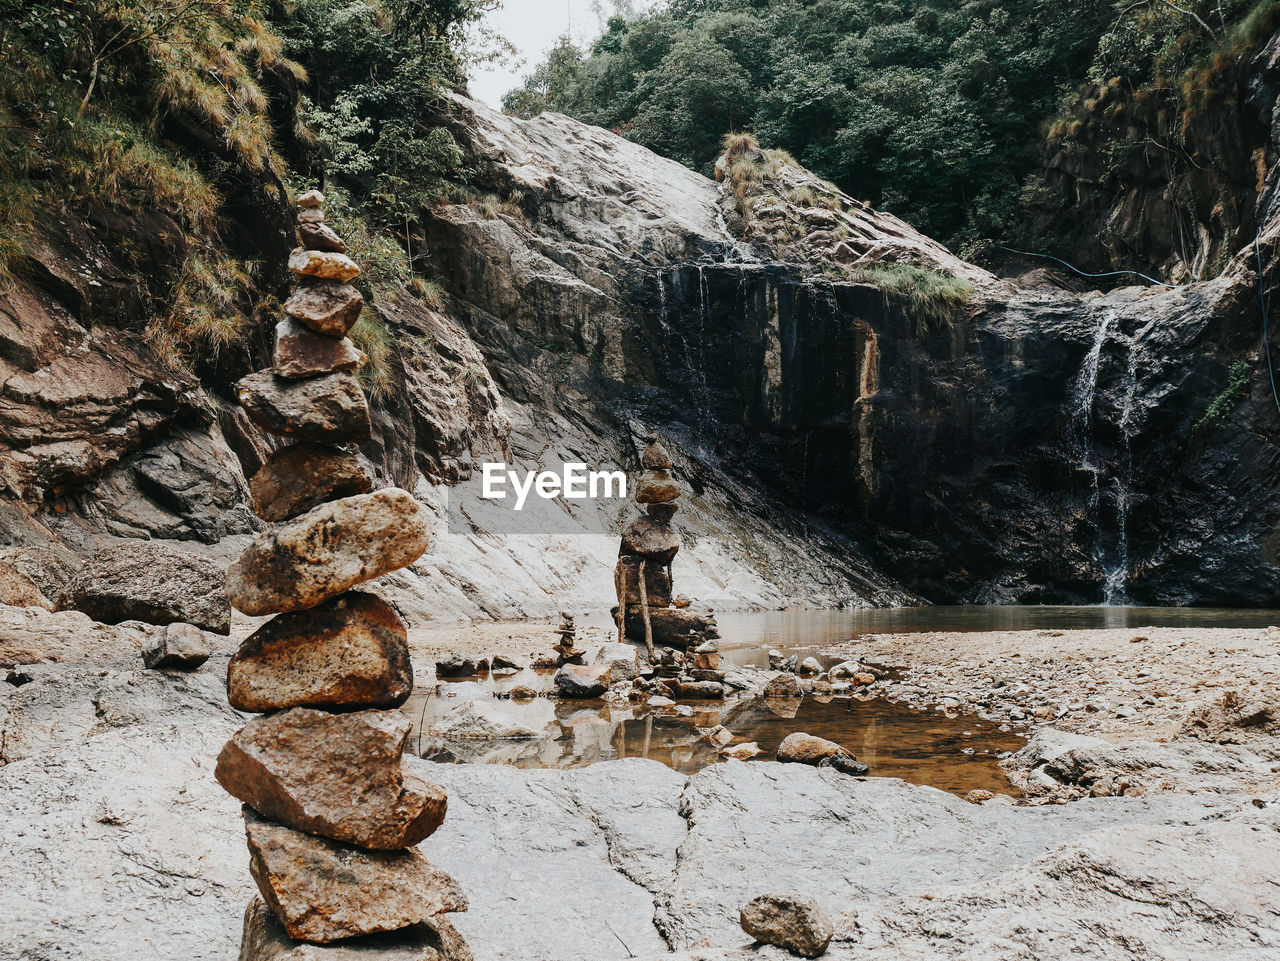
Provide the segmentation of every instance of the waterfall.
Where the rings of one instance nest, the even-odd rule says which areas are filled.
[[[1104,314],[1075,381],[1072,398],[1072,421],[1078,449],[1080,467],[1092,477],[1088,508],[1096,533],[1094,557],[1103,574],[1103,603],[1106,607],[1129,603],[1126,589],[1130,574],[1129,517],[1132,503],[1133,465],[1132,433],[1138,384],[1139,336],[1126,337],[1112,333],[1117,313],[1113,310]],[[1103,353],[1108,343],[1113,341],[1124,345],[1126,354],[1122,397],[1116,421],[1123,445],[1123,452],[1113,470],[1098,449],[1095,427],[1098,383]],[[1114,537],[1108,539],[1104,520],[1109,511],[1114,520]]]

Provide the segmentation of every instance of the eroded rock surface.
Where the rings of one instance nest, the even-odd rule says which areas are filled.
[[[265,520],[276,522],[293,518],[327,501],[367,493],[373,489],[373,479],[368,468],[359,456],[339,447],[315,444],[300,444],[280,449],[273,453],[252,478],[250,486],[256,513]]]

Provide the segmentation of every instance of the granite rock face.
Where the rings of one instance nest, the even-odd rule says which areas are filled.
[[[410,493],[392,488],[326,503],[256,539],[227,573],[227,592],[234,607],[246,614],[257,615],[297,611],[314,607],[361,583],[412,564],[428,547],[427,513]]]
[[[364,711],[335,715],[300,707],[254,720],[232,738],[219,755],[215,776],[229,793],[273,821],[312,834],[375,850],[396,850],[412,847],[431,835],[444,820],[448,801],[442,790],[402,770],[401,758],[412,726],[407,718],[398,712]]]
[[[345,711],[354,708],[392,708],[401,705],[414,689],[405,625],[389,604],[374,595],[352,591],[302,613],[281,615],[269,621],[248,638],[229,663],[227,685],[229,702],[241,711],[268,712],[296,706]]]
[[[414,850],[387,852],[370,851],[307,834],[266,820],[246,808],[244,818],[250,853],[250,870],[261,894],[292,939],[322,943],[402,929],[425,921],[440,913],[466,911],[468,902],[457,882]]]
[[[128,620],[136,620],[158,625],[188,623],[219,634],[229,634],[231,609],[227,597],[222,571],[217,563],[194,553],[174,549],[157,543],[136,542],[104,549],[93,555],[65,586],[57,604],[58,611],[78,610],[101,622],[113,624]]]

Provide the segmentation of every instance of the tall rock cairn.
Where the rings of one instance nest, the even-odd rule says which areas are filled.
[[[256,512],[277,526],[256,538],[227,573],[231,605],[250,616],[276,615],[246,640],[228,666],[228,701],[238,710],[260,714],[230,739],[218,758],[215,777],[228,792],[243,802],[251,872],[261,894],[246,911],[241,961],[282,957],[296,941],[324,944],[377,933],[409,949],[413,958],[470,957],[442,913],[466,910],[467,901],[455,880],[432,865],[415,847],[442,824],[448,802],[443,790],[404,770],[402,757],[412,724],[397,709],[411,694],[413,682],[405,625],[385,600],[351,588],[414,562],[429,546],[426,514],[410,493],[396,488],[373,491],[373,478],[354,448],[371,437],[369,406],[354,373],[366,360],[346,335],[362,311],[362,295],[348,283],[361,273],[342,241],[324,222],[321,193],[311,190],[298,198],[300,246],[288,263],[300,285],[285,304],[286,317],[276,327],[273,368],[246,376],[237,386],[238,400],[261,429],[295,442],[274,453],[250,481]]]
[[[643,625],[643,637],[651,662],[654,658],[654,641],[652,611],[670,609],[672,602],[671,564],[680,547],[679,537],[670,522],[677,511],[681,489],[670,473],[674,462],[655,434],[649,434],[641,457],[643,472],[637,486],[636,500],[645,510],[623,530],[618,562],[615,568],[615,586],[618,603],[616,614],[620,643],[628,634],[627,623],[638,614]]]

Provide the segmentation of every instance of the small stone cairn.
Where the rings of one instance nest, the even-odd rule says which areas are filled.
[[[556,653],[556,667],[563,666],[567,664],[581,665],[586,651],[576,646],[576,629],[574,623],[574,615],[567,612],[561,612],[561,623],[557,629],[559,640],[553,649]]]
[[[702,680],[714,683],[724,679],[718,672],[718,632],[713,614],[691,611],[685,601],[673,604],[671,566],[681,544],[671,522],[677,510],[682,487],[670,474],[674,463],[656,435],[649,434],[641,458],[642,474],[638,482],[635,499],[644,509],[623,531],[615,575],[617,606],[613,608],[620,643],[626,639],[643,640],[656,675],[690,683]],[[701,696],[696,689],[690,688],[687,697]]]
[[[246,414],[263,430],[295,442],[273,454],[250,481],[256,512],[277,526],[256,538],[227,573],[230,604],[251,616],[276,615],[246,640],[229,664],[228,696],[233,708],[259,714],[227,742],[218,759],[215,777],[242,803],[252,874],[261,895],[246,910],[240,961],[292,956],[297,941],[323,945],[376,934],[379,947],[402,949],[406,958],[469,959],[469,952],[443,913],[466,910],[467,901],[457,882],[415,850],[444,820],[448,799],[442,789],[405,770],[402,757],[412,724],[399,710],[414,686],[405,625],[385,600],[351,588],[414,562],[428,547],[427,515],[412,496],[399,488],[373,490],[373,477],[352,446],[370,439],[369,406],[354,374],[366,358],[345,335],[361,313],[362,295],[348,283],[361,273],[340,237],[324,224],[321,193],[309,190],[298,199],[301,244],[288,261],[300,284],[284,306],[286,317],[277,325],[272,368],[247,376],[236,387]]]

